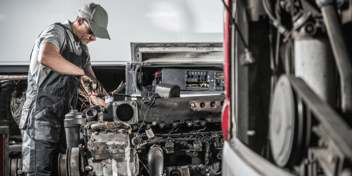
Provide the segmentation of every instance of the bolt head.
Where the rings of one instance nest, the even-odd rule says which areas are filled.
[[[193,108],[196,107],[195,103],[191,103],[191,107]]]

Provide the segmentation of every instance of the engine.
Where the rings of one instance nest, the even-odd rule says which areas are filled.
[[[59,156],[59,170],[61,176],[72,175],[94,175],[98,176],[117,175],[129,176],[136,175],[168,175],[172,176],[191,175],[220,175],[223,143],[221,128],[221,112],[225,95],[189,97],[179,97],[180,90],[178,86],[163,83],[158,85],[152,96],[136,100],[112,101],[104,107],[94,106],[89,107],[82,112],[72,111],[66,115],[65,121],[66,139],[68,146],[67,152]]]

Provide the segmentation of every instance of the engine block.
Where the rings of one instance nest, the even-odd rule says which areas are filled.
[[[88,130],[88,137],[87,148],[90,153],[92,157],[88,159],[88,164],[93,167],[94,174],[98,176],[111,175],[123,175],[127,176],[138,175],[139,168],[138,167],[138,156],[135,150],[131,150],[129,136],[128,134],[124,133],[100,132],[96,131]]]

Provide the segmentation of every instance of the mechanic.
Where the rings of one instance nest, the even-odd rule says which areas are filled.
[[[19,126],[22,132],[22,155],[23,167],[22,171],[27,175],[57,175],[57,154],[66,152],[66,144],[63,123],[64,115],[69,112],[71,101],[81,79],[88,80],[93,84],[92,89],[95,90],[101,89],[100,84],[96,79],[91,66],[87,44],[99,38],[110,39],[107,29],[108,21],[108,15],[105,9],[98,4],[88,3],[79,11],[78,16],[74,22],[67,21],[63,23],[55,23],[46,28],[37,38],[31,54],[30,65],[28,73],[28,84],[26,97],[26,101],[23,107],[21,118]],[[104,101],[100,99],[95,101]]]

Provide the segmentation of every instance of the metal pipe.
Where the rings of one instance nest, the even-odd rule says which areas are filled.
[[[0,79],[13,80],[27,80],[28,76],[26,75],[0,75]]]
[[[153,146],[152,146],[148,153],[148,161],[149,175],[152,176],[163,176],[164,166],[164,158],[162,148],[161,150],[160,146],[155,145]]]
[[[344,39],[339,18],[338,18],[336,10],[333,4],[329,4],[327,5],[321,6],[321,9],[324,21],[326,27],[330,42],[333,52],[335,60],[338,70],[340,78],[341,100],[341,108],[344,113],[352,113],[352,87],[351,89],[352,83],[352,70],[351,63],[347,46]]]
[[[166,98],[157,98],[154,105],[149,110],[145,122],[148,123],[155,121],[159,123],[163,122],[167,125],[171,125],[172,123],[181,121],[182,120],[191,119],[208,118],[212,119],[212,122],[220,122],[221,114],[222,103],[225,97],[224,95],[218,95],[214,96],[210,96],[188,97]],[[135,101],[139,106],[139,114],[145,114],[147,110],[150,105],[144,103],[140,100]],[[210,102],[215,102],[216,106],[211,108]],[[199,104],[203,102],[206,105],[202,109]],[[139,121],[143,120],[143,116],[139,116]],[[193,108],[192,103],[195,103]]]

